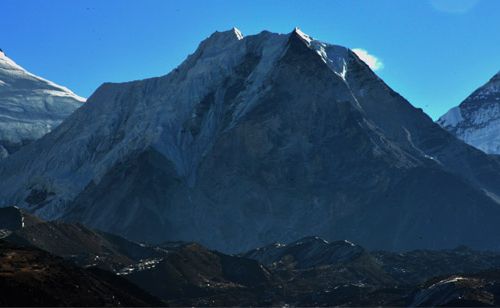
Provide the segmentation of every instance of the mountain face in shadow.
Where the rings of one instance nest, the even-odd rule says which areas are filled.
[[[302,306],[368,306],[493,305],[499,301],[500,293],[497,270],[500,266],[500,252],[475,251],[463,246],[450,250],[417,250],[400,253],[384,251],[371,251],[349,241],[327,241],[319,237],[310,236],[286,244],[276,243],[253,249],[238,255],[231,255],[208,249],[197,243],[167,242],[160,245],[150,245],[133,242],[119,236],[92,230],[78,224],[39,221],[12,231],[0,242],[0,284],[8,293],[0,303],[10,306],[75,305],[103,306],[107,305],[118,306],[279,306],[287,305]]]
[[[18,246],[0,240],[0,286],[2,293],[0,300],[0,306],[24,306],[28,307],[41,306],[153,306],[162,305],[161,301],[155,298],[131,283],[111,273],[96,269],[89,270],[80,268],[60,258],[35,248]]]
[[[124,236],[133,240],[157,243],[176,240],[193,241],[224,252],[240,252],[275,241],[287,242],[312,234],[331,240],[349,239],[370,249],[401,250],[419,248],[451,248],[462,244],[481,249],[498,249],[500,177],[500,161],[467,145],[444,130],[385,84],[350,49],[317,41],[297,29],[286,35],[265,32],[244,38],[235,30],[214,33],[176,69],[162,77],[116,84],[104,83],[84,105],[52,132],[0,163],[0,201],[5,205],[16,204],[47,219],[63,219]]]

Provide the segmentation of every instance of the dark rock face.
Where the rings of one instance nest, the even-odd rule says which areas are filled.
[[[8,230],[13,231],[20,229],[23,227],[23,215],[20,209],[15,207],[6,207],[4,208],[0,208],[0,229],[4,229]]]
[[[221,305],[228,306],[233,305],[240,306],[264,304],[265,293],[271,294],[272,280],[272,275],[267,269],[254,260],[227,255],[208,250],[197,244],[187,244],[171,252],[153,268],[140,271],[135,271],[125,277],[136,284],[174,306],[217,306]]]
[[[367,254],[363,248],[347,241],[338,241],[330,243],[318,237],[307,237],[288,244],[280,244],[278,243],[255,249],[243,254],[244,257],[257,260],[261,263],[273,267],[286,267],[290,266],[299,269],[346,263]]]
[[[96,267],[111,271],[118,271],[125,267],[136,263],[143,259],[155,258],[164,255],[163,250],[132,242],[118,236],[107,233],[91,230],[79,224],[71,224],[56,222],[43,222],[15,231],[4,239],[13,244],[36,247],[44,250],[52,254],[72,261],[78,265],[84,267]]]
[[[160,301],[125,280],[114,275],[100,270],[87,270],[79,268],[59,258],[37,249],[17,246],[0,241],[0,287],[2,291],[0,302],[1,306],[94,306],[158,306],[163,305]]]
[[[162,305],[175,306],[279,306],[285,305],[304,306],[414,306],[497,305],[500,297],[497,270],[500,266],[500,253],[480,252],[462,246],[452,250],[418,250],[400,253],[366,250],[360,246],[347,241],[328,242],[318,237],[308,237],[286,244],[274,244],[255,249],[238,256],[213,251],[195,243],[168,242],[156,247],[130,242],[118,236],[90,230],[78,224],[46,223],[42,222],[16,231],[0,244],[0,285],[17,288],[0,302],[9,305],[73,305],[78,300],[85,305],[159,305],[159,301],[136,288],[138,287],[162,300]],[[29,246],[34,246],[64,257],[65,261]],[[79,291],[86,290],[89,279],[94,287],[86,293]],[[24,293],[29,289],[33,296],[25,300]],[[88,269],[83,269],[70,265],[70,260]],[[73,291],[73,284],[80,286]]]
[[[400,253],[377,251],[369,252],[356,245],[345,242],[327,243],[324,239],[308,237],[289,244],[275,244],[252,250],[243,255],[264,262],[278,280],[283,290],[287,290],[286,297],[281,299],[286,303],[302,306],[334,306],[338,305],[357,306],[484,306],[498,305],[500,294],[498,270],[500,266],[500,253],[475,251],[462,246],[452,250],[418,250]],[[349,257],[338,258],[338,249],[345,252],[340,255]],[[304,266],[304,261],[309,261],[309,266]],[[324,256],[331,256],[327,262]]]
[[[127,238],[140,241],[157,242],[168,240],[187,239],[173,235],[177,231],[172,227],[168,228],[180,216],[164,216],[166,211],[183,210],[181,209],[170,209],[165,205],[184,201],[183,195],[188,189],[180,177],[176,175],[171,163],[156,151],[148,150],[119,164],[104,176],[99,185],[90,184],[75,200],[72,212],[68,213],[65,218],[68,221],[82,221],[87,224],[114,233],[121,234]],[[179,221],[189,220],[188,216]],[[116,203],[117,198],[122,201]],[[131,223],[125,223],[129,219]]]
[[[459,247],[451,250],[418,250],[401,253],[395,253],[379,251],[371,252],[371,255],[376,258],[384,270],[401,283],[406,284],[418,284],[435,277],[463,273],[474,273],[496,268],[500,268],[500,254],[493,252],[475,251],[465,247]]]
[[[124,277],[166,301],[169,305],[182,306],[250,306],[269,306],[286,305],[309,306],[420,306],[452,306],[468,304],[473,306],[492,305],[500,299],[500,290],[497,286],[498,277],[494,274],[500,265],[500,254],[491,252],[479,252],[462,247],[452,250],[433,251],[429,250],[420,250],[403,253],[370,252],[357,245],[344,241],[329,243],[318,237],[307,237],[288,244],[275,244],[255,249],[238,257],[211,251],[197,244],[185,244],[173,247],[162,261],[146,269],[132,271]]]
[[[75,221],[136,240],[160,243],[166,241],[194,241],[225,252],[241,252],[273,241],[288,242],[314,233],[329,240],[349,239],[368,248],[399,250],[419,248],[450,248],[463,244],[476,248],[500,248],[496,237],[500,212],[496,196],[500,196],[500,162],[463,143],[442,129],[387,86],[349,50],[338,46],[323,46],[344,61],[345,74],[338,73],[314,46],[318,44],[295,31],[286,37],[266,32],[243,39],[227,33],[216,33],[179,67],[167,76],[122,84],[106,84],[99,88],[87,103],[52,133],[28,146],[0,166],[0,173],[7,178],[0,185],[0,200],[15,201],[46,217]],[[55,193],[38,203],[27,203],[26,198],[42,188]],[[35,162],[32,158],[34,152],[41,154]]]
[[[408,304],[414,307],[418,306],[425,307],[433,306],[452,307],[497,307],[500,303],[500,273],[498,269],[494,269],[473,274],[457,275],[445,276],[433,279],[419,287],[409,298]]]

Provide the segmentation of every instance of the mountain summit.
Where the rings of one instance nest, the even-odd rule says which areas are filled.
[[[23,145],[39,138],[53,129],[65,118],[82,104],[85,100],[67,89],[30,73],[18,65],[0,50],[0,159],[4,158],[17,150]]]
[[[467,143],[489,154],[500,154],[500,72],[496,73],[487,83],[476,90],[458,106],[451,109],[437,121],[441,126],[453,134]]]
[[[317,41],[297,29],[288,34],[265,32],[244,37],[234,30],[213,33],[178,67],[166,76],[123,83],[106,83],[99,87],[86,103],[49,134],[27,146],[0,164],[0,201],[5,205],[16,204],[48,219],[75,221],[137,240],[160,242],[171,240],[195,241],[225,251],[241,251],[273,241],[285,242],[315,233],[329,240],[349,239],[370,248],[400,249],[456,247],[459,243],[480,248],[500,248],[496,238],[500,216],[500,162],[452,136],[390,88],[348,48]]]

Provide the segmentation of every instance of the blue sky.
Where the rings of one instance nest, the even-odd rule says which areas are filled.
[[[36,74],[68,87],[80,95],[89,96],[101,83],[134,80],[166,74],[194,51],[200,41],[215,31],[238,27],[245,35],[258,33],[264,29],[287,34],[296,26],[317,39],[367,51],[380,66],[377,72],[391,87],[435,118],[463,100],[468,94],[500,70],[500,0],[380,0],[306,1],[238,0],[226,1],[214,0],[152,1],[112,0],[78,1],[56,0],[46,1],[2,0],[0,7],[0,47],[16,62]]]

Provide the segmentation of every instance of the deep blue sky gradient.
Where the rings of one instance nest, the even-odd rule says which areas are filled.
[[[265,29],[275,32],[288,33],[296,26],[317,39],[354,48],[362,48],[381,59],[384,65],[377,73],[394,89],[435,118],[463,100],[472,90],[484,83],[500,69],[500,1],[496,0],[324,0],[306,1],[236,0],[230,1],[212,0],[184,1],[150,0],[93,0],[79,1],[57,0],[44,1],[34,0],[1,0],[0,5],[0,47],[17,63],[36,74],[68,87],[80,95],[88,96],[102,83],[134,80],[166,74],[194,51],[200,41],[216,30],[227,30],[234,26],[239,28],[244,35],[255,34]]]

